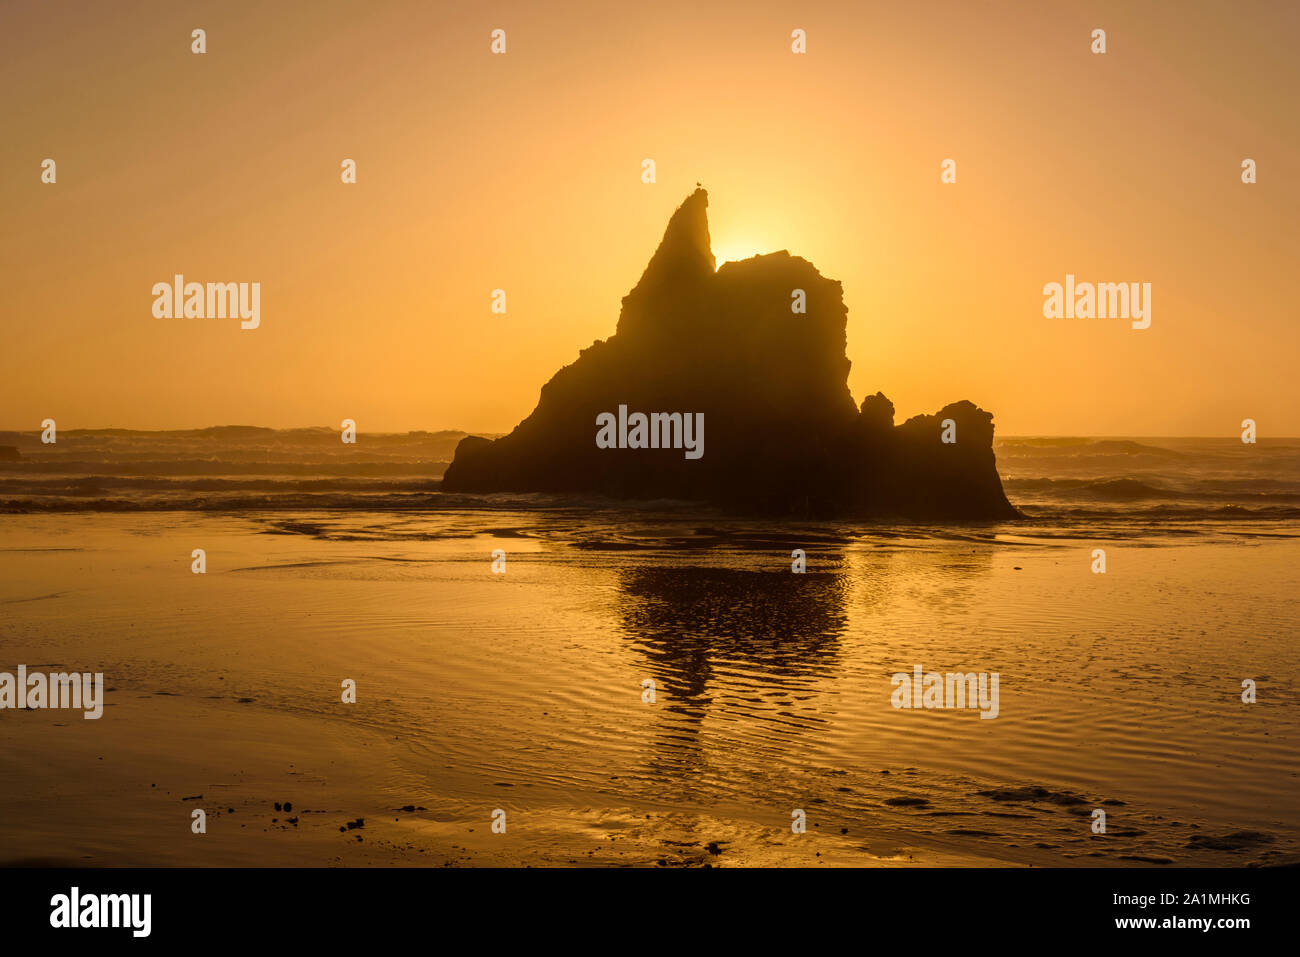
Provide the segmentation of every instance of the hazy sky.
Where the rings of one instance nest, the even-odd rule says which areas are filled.
[[[994,413],[999,434],[1237,435],[1242,418],[1257,419],[1261,437],[1300,434],[1300,316],[1293,287],[1300,255],[1300,5],[1285,3],[826,3],[302,2],[4,2],[0,7],[0,258],[4,279],[0,373],[0,428],[31,430],[52,416],[61,428],[337,425],[353,417],[361,430],[508,430],[534,407],[542,383],[593,341],[613,334],[621,299],[637,280],[671,213],[699,180],[709,191],[713,247],[720,261],[786,248],[844,283],[854,398],[883,389],[902,418],[967,397]],[[189,280],[261,282],[261,328],[241,331],[237,321],[154,319],[152,286],[180,272]],[[1069,272],[1081,280],[1152,283],[1151,328],[1135,332],[1124,320],[1044,319],[1042,287]],[[340,183],[342,159],[357,160],[357,185]],[[1241,184],[1242,159],[1258,162],[1258,184]],[[489,53],[492,29],[506,30],[507,54]],[[1092,29],[1106,29],[1108,53],[1090,53]],[[792,29],[807,30],[807,54],[790,52]],[[207,30],[207,53],[191,54],[191,30]],[[57,160],[57,184],[41,184],[41,161]],[[506,289],[508,313],[490,312],[492,289]],[[957,161],[957,184],[939,182],[943,159]],[[658,183],[641,183],[642,159],[656,160]]]

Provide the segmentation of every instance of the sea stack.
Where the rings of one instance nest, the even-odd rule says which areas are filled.
[[[823,277],[811,262],[782,251],[716,267],[708,232],[706,190],[696,189],[676,211],[639,282],[624,299],[615,335],[595,342],[542,387],[538,407],[509,434],[493,441],[471,436],[461,441],[443,480],[444,491],[590,493],[621,498],[694,500],[749,514],[995,521],[1018,516],[1003,492],[992,449],[992,415],[965,400],[894,426],[892,403],[878,392],[857,406],[847,386],[846,309],[840,282]],[[668,419],[656,420],[655,447],[604,447],[597,440],[601,415],[620,415],[620,407],[644,414],[703,414],[702,454],[691,458],[669,440]],[[803,290],[807,312],[793,312],[794,290]]]

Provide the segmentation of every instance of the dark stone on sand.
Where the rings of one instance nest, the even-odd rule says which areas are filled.
[[[982,790],[976,793],[1000,802],[1045,802],[1065,806],[1080,805],[1086,803],[1084,798],[1064,792],[1054,792],[1042,787],[1023,787]]]
[[[585,493],[629,499],[678,499],[710,503],[746,514],[901,518],[923,520],[1001,520],[1019,516],[1007,500],[995,466],[992,415],[964,400],[895,425],[893,404],[881,393],[866,397],[858,408],[848,388],[847,313],[840,282],[823,277],[812,263],[783,251],[725,264],[715,272],[707,221],[707,193],[699,188],[678,208],[637,286],[624,298],[615,335],[595,342],[542,387],[537,408],[509,434],[493,441],[471,435],[462,440],[442,482],[444,491]],[[704,414],[703,457],[686,459],[683,448],[598,448],[595,441],[600,413],[618,414],[620,404],[631,412]],[[792,290],[806,294],[806,313],[792,313]],[[945,419],[955,422],[955,443],[941,442]]]
[[[1233,851],[1249,849],[1259,845],[1275,842],[1275,836],[1264,832],[1242,830],[1222,835],[1197,834],[1192,836],[1184,846],[1189,848],[1225,851]]]
[[[282,809],[286,812],[292,812],[292,806],[291,802],[285,801]]]
[[[1119,859],[1138,862],[1165,865],[1174,863],[1171,858],[1164,857],[1137,855],[1120,855]]]
[[[282,806],[280,802],[274,802],[274,808],[277,812],[282,810]]]

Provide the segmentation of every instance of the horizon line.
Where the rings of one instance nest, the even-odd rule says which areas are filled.
[[[265,426],[242,423],[228,423],[216,425],[157,428],[139,428],[128,426],[58,427],[61,433],[122,431],[148,433],[188,432],[220,429],[258,429],[278,432],[316,430],[341,433],[341,428],[327,425]],[[1179,434],[1147,434],[1129,433],[1109,434],[1074,432],[1050,433],[1030,432],[1000,434],[995,429],[994,439],[1070,439],[1217,439],[1240,438],[1239,431],[1220,435],[1187,433]],[[426,428],[399,430],[359,430],[359,434],[394,436],[424,432],[429,433],[451,432],[474,436],[502,436],[510,433],[514,427],[497,430],[474,430],[448,427]],[[26,429],[0,428],[0,433],[7,433],[40,435],[43,429],[39,427]],[[1271,440],[1300,440],[1300,435],[1267,436]]]

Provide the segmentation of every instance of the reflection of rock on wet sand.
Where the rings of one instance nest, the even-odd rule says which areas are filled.
[[[822,708],[797,701],[815,694],[816,680],[832,675],[840,667],[840,640],[847,627],[844,577],[838,573],[793,574],[704,567],[642,567],[621,574],[618,618],[626,635],[649,660],[648,676],[658,684],[658,707],[665,710],[649,762],[660,794],[674,785],[688,790],[699,786],[708,759],[702,739],[707,721],[713,747],[730,747],[728,761],[741,767],[759,791],[759,781],[782,766],[779,760],[763,761],[766,751],[795,749],[810,723],[823,721]],[[773,744],[773,731],[780,726],[780,741]]]
[[[620,619],[627,634],[639,643],[653,665],[651,677],[673,691],[671,709],[687,714],[701,714],[709,702],[708,685],[717,664],[730,662],[762,679],[766,689],[799,689],[800,679],[831,674],[838,662],[839,640],[847,626],[845,578],[837,573],[786,573],[698,567],[682,568],[652,567],[628,570],[621,577]]]

